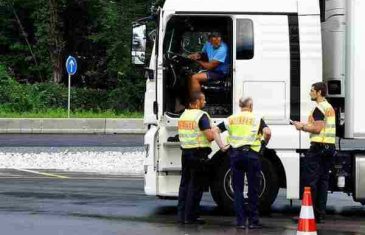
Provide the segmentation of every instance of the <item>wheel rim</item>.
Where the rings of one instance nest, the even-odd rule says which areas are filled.
[[[228,169],[224,177],[224,181],[223,181],[225,193],[233,202],[234,198],[234,192],[232,182],[232,173],[231,169]],[[264,174],[261,170],[260,172],[260,184],[259,193],[259,197],[260,199],[266,189],[266,179]],[[246,175],[245,173],[244,180],[244,185],[243,194],[244,198],[248,198],[247,194],[248,192],[248,184]]]

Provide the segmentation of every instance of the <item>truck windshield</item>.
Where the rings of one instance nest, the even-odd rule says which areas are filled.
[[[204,45],[208,40],[208,36],[209,32],[185,32],[182,36],[181,46],[184,52],[185,53],[190,54],[192,53],[201,51]]]

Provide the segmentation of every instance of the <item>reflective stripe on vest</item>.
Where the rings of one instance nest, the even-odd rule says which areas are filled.
[[[324,127],[319,134],[310,134],[310,140],[311,142],[322,143],[335,144],[336,132],[336,121],[335,112],[332,106],[326,100],[320,103],[319,103],[317,107],[324,113],[325,117],[324,122],[325,120],[325,125]],[[312,125],[314,121],[313,116],[313,109],[312,113],[309,118],[308,123]]]
[[[201,110],[197,109],[186,109],[179,119],[178,122],[178,129],[179,139],[181,143],[181,147],[185,149],[198,148],[206,147],[210,147],[211,145],[204,133],[200,130],[199,125],[199,121],[201,117],[206,114],[210,120],[209,115],[205,112]]]
[[[234,148],[238,148],[245,145],[250,145],[252,150],[258,152],[261,147],[260,135],[258,135],[258,131],[260,123],[260,119],[257,120],[252,112],[245,111],[238,114],[233,115],[228,118],[228,129],[229,135],[227,139],[228,143]]]

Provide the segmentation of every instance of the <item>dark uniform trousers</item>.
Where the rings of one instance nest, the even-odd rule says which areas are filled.
[[[233,177],[234,201],[234,206],[236,214],[237,220],[237,225],[245,225],[248,216],[249,224],[256,224],[259,222],[258,203],[259,197],[258,193],[259,189],[260,177],[261,165],[259,159],[259,154],[253,151],[248,148],[243,148],[239,149],[230,149],[230,163],[232,171]],[[248,210],[247,212],[244,203],[243,191],[244,187],[244,176],[246,172],[248,183]]]
[[[324,217],[325,213],[327,200],[328,187],[329,175],[329,171],[333,162],[333,158],[335,154],[335,145],[331,144],[323,144],[311,143],[311,146],[309,150],[306,154],[301,169],[302,174],[301,175],[302,179],[301,180],[304,187],[308,186],[311,187],[312,197],[314,209],[316,216]],[[303,187],[301,187],[301,196],[303,193]]]
[[[205,168],[208,157],[209,151],[202,149],[182,149],[182,169],[181,180],[179,189],[178,202],[178,220],[182,222],[187,221],[192,221],[196,220],[199,216],[199,207],[206,181],[207,173],[206,175]]]

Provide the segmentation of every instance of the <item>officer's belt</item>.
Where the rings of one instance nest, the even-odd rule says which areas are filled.
[[[232,149],[236,151],[241,151],[246,152],[251,151],[251,145],[243,145],[243,146],[235,148]]]
[[[312,142],[310,143],[311,147],[312,147],[316,149],[324,148],[327,149],[331,148],[335,148],[335,144],[323,143]]]
[[[206,147],[190,148],[184,148],[180,147],[181,150],[185,153],[201,153],[209,155],[211,152],[212,151],[210,147]]]

